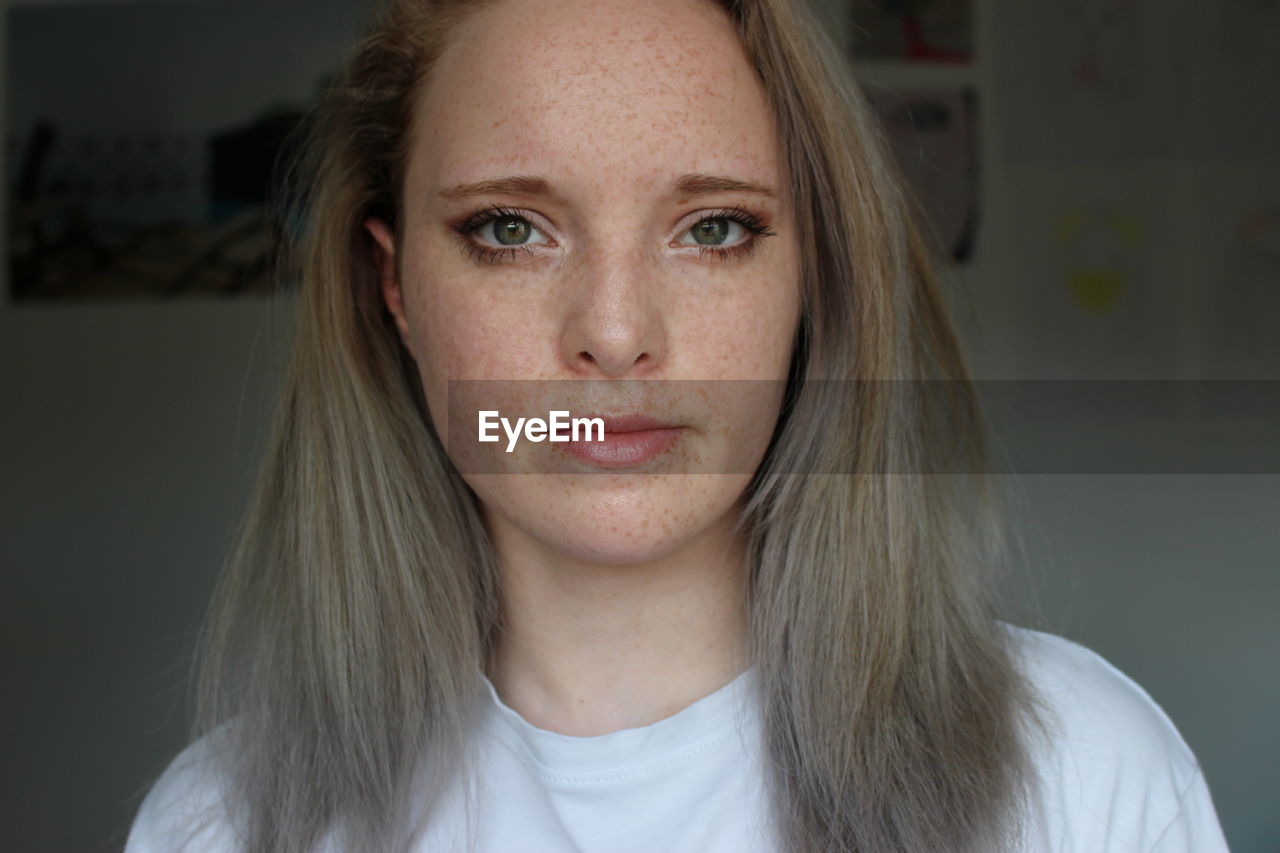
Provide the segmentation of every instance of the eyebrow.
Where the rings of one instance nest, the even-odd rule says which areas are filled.
[[[550,196],[554,194],[549,182],[544,178],[535,176],[512,176],[471,183],[463,183],[441,190],[439,196],[451,200],[459,200],[476,196],[503,194],[512,194],[534,196]],[[776,193],[772,188],[758,183],[725,176],[693,173],[683,175],[674,182],[673,189],[681,195],[696,196],[725,192],[746,192],[776,198]]]

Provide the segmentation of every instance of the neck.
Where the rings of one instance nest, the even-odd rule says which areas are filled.
[[[492,518],[489,525],[498,560],[504,625],[495,641],[488,674],[503,702],[536,727],[568,735],[589,736],[652,724],[671,715],[728,683],[746,668],[745,548],[731,532],[731,518],[678,550],[647,562],[618,565],[586,562],[549,552],[509,524]]]

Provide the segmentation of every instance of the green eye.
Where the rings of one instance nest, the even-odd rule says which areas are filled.
[[[503,245],[521,245],[529,239],[531,228],[530,223],[521,217],[513,216],[502,216],[493,220],[493,229],[496,240]]]
[[[728,239],[731,224],[729,220],[721,218],[703,220],[694,225],[691,231],[696,242],[702,245],[721,245]]]

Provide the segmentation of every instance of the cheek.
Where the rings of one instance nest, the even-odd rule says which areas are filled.
[[[485,304],[472,298],[460,298],[449,290],[424,287],[414,332],[418,345],[419,361],[427,361],[426,369],[444,379],[470,379],[511,378],[510,369],[521,363],[528,345],[528,336],[519,333],[518,316],[507,306]]]
[[[442,246],[410,258],[405,272],[410,326],[419,368],[429,386],[443,386],[448,380],[507,379],[524,375],[534,360],[537,312],[520,289],[496,289],[490,281],[479,281],[457,270],[458,263]]]
[[[694,300],[682,318],[682,327],[675,333],[683,342],[691,374],[700,378],[768,380],[784,378],[788,368],[800,310],[799,288],[793,274],[786,270],[740,281],[734,292],[709,294]]]
[[[403,276],[409,337],[431,417],[436,431],[447,449],[454,426],[447,422],[447,414],[467,407],[461,403],[474,389],[462,384],[451,386],[450,382],[528,377],[529,365],[536,364],[531,308],[508,292],[489,291],[457,269],[457,262],[440,249],[407,253]]]

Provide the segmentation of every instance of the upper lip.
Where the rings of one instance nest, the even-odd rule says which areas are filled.
[[[623,433],[676,428],[673,424],[661,421],[645,414],[636,413],[611,415],[594,414],[574,417],[600,418],[604,423],[604,433]]]

